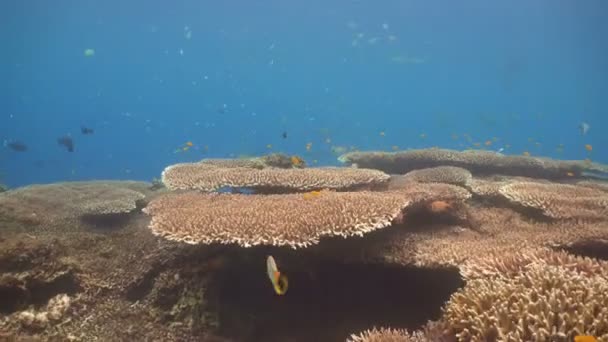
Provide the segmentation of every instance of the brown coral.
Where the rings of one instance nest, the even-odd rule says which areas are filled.
[[[392,152],[349,152],[339,157],[340,161],[349,164],[355,164],[361,167],[381,170],[388,173],[399,174],[404,174],[413,170],[443,166],[452,166],[464,168],[476,175],[485,175],[498,174],[550,179],[568,179],[572,173],[576,177],[583,176],[584,171],[591,171],[606,172],[607,167],[597,164],[590,164],[583,161],[564,161],[538,157],[505,155],[491,151],[477,150],[458,151],[438,148]]]
[[[530,182],[518,182],[500,187],[498,192],[513,202],[529,207],[541,210],[543,214],[549,217],[559,219],[591,219],[602,220],[608,217],[608,195],[604,192],[590,188],[563,184],[546,184]]]
[[[411,171],[404,175],[404,179],[417,182],[426,183],[442,183],[466,186],[472,179],[471,173],[467,170],[459,167],[447,166],[440,166],[438,167],[428,168]]]
[[[151,202],[144,211],[153,216],[150,227],[154,233],[171,240],[205,244],[218,243],[228,244],[233,243],[246,247],[262,244],[282,246],[303,247],[317,243],[322,236],[344,236],[359,235],[388,226],[411,201],[407,196],[395,193],[369,192],[342,193],[337,192],[326,192],[307,200],[302,194],[274,195],[202,194],[198,193],[172,194],[166,195]]]
[[[410,334],[407,330],[400,329],[382,328],[378,329],[374,327],[374,328],[364,331],[359,334],[352,334],[346,342],[423,342],[427,340],[421,332],[417,332]]]
[[[338,189],[343,190],[363,186],[379,185],[388,181],[389,176],[377,170],[372,170],[348,168],[328,168],[286,169],[273,168],[257,169],[238,167],[224,168],[205,163],[185,163],[169,166],[163,171],[162,178],[164,184],[171,190],[198,190],[209,192],[225,187],[236,188],[252,188],[299,191],[305,191],[319,189]]]
[[[541,251],[523,253],[517,252],[508,256],[505,263],[504,256],[486,260],[484,267],[470,268],[465,273],[468,279],[467,286],[452,296],[445,308],[443,319],[451,329],[450,333],[460,340],[506,341],[552,340],[572,341],[575,335],[592,335],[601,340],[608,339],[608,269],[605,262],[571,256],[562,252]]]
[[[14,220],[29,224],[50,226],[60,224],[66,220],[91,215],[102,215],[128,213],[135,209],[137,205],[137,201],[141,200],[146,196],[142,193],[148,187],[148,183],[130,182],[117,182],[98,181],[94,182],[78,182],[60,183],[45,185],[34,185],[16,189],[0,194],[0,220]]]

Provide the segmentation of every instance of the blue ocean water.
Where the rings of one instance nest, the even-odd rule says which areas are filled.
[[[24,143],[29,150],[22,152],[0,147],[0,181],[12,186],[68,180],[109,179],[153,179],[169,164],[211,157],[227,157],[282,152],[301,155],[310,165],[337,165],[336,155],[345,150],[398,150],[427,147],[504,149],[503,153],[537,155],[565,159],[587,159],[608,164],[608,28],[608,1],[508,1],[282,1],[56,1],[28,0],[0,2],[0,76],[0,141]],[[70,153],[56,139],[67,134],[74,140],[75,150]],[[585,136],[578,128],[582,121],[591,125]],[[94,129],[93,135],[80,134],[82,125]],[[184,152],[187,141],[194,145]]]

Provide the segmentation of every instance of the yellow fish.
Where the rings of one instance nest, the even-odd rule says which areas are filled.
[[[597,339],[594,337],[590,335],[578,335],[574,337],[574,342],[597,342]]]
[[[279,295],[284,295],[288,288],[288,281],[286,276],[281,274],[277,267],[275,260],[272,256],[268,256],[266,264],[267,268],[267,274],[275,291]]]
[[[317,191],[313,190],[314,191],[307,192],[303,194],[304,199],[310,199],[321,195],[322,192],[321,191]]]
[[[585,148],[587,151],[592,151],[593,149],[592,145],[588,144],[587,145],[586,143]]]

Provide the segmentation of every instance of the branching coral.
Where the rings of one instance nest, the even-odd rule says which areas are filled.
[[[380,328],[381,329],[373,328],[368,330],[364,331],[359,334],[352,334],[346,342],[425,342],[427,339],[422,332],[409,333],[408,331],[402,329]]]
[[[211,192],[223,187],[240,188],[285,189],[295,191],[305,191],[319,189],[346,189],[363,186],[384,184],[390,177],[380,171],[363,169],[345,168],[323,168],[289,169],[270,168],[260,169],[237,167],[220,167],[206,163],[186,163],[169,166],[163,171],[162,178],[164,184],[171,190],[199,190],[207,192]]]
[[[403,178],[410,181],[425,183],[444,183],[465,186],[472,181],[472,174],[467,170],[462,168],[450,166],[438,166],[440,167],[429,168],[410,171]]]
[[[605,167],[595,164],[591,164],[581,161],[561,161],[544,158],[525,156],[512,156],[484,150],[469,150],[461,152],[447,149],[423,149],[395,152],[349,152],[339,157],[340,161],[349,164],[357,164],[359,167],[377,169],[390,173],[403,174],[418,169],[442,166],[453,166],[465,168],[477,175],[499,174],[551,179],[564,179],[574,177],[582,177],[585,170],[605,169]]]
[[[559,219],[597,219],[602,220],[608,218],[608,194],[602,191],[580,186],[561,184],[546,184],[530,182],[518,182],[500,187],[498,192],[510,200],[521,205],[541,210],[548,217]]]
[[[443,319],[451,329],[450,333],[455,335],[460,341],[479,340],[488,341],[573,340],[574,336],[586,334],[595,336],[603,340],[608,339],[608,268],[604,262],[572,256],[562,252],[553,252],[545,250],[541,251],[514,254],[475,261],[477,265],[470,265],[464,268],[464,273],[468,281],[466,287],[452,296],[445,308]]]
[[[323,236],[344,236],[359,235],[388,226],[411,202],[410,198],[402,194],[385,192],[355,192],[347,193],[324,191],[313,197],[309,197],[302,194],[274,195],[203,194],[197,193],[171,194],[160,197],[150,203],[144,211],[153,216],[150,226],[155,234],[163,236],[169,239],[191,243],[222,243],[226,244],[235,243],[247,247],[262,244],[282,246],[303,247],[316,243]]]

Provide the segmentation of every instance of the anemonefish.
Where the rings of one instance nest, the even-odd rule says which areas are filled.
[[[266,264],[267,268],[267,274],[275,291],[279,295],[284,295],[288,288],[288,281],[286,276],[281,274],[278,269],[275,262],[274,258],[268,255]]]
[[[574,339],[575,342],[597,342],[597,339],[594,337],[590,335],[576,335]]]

